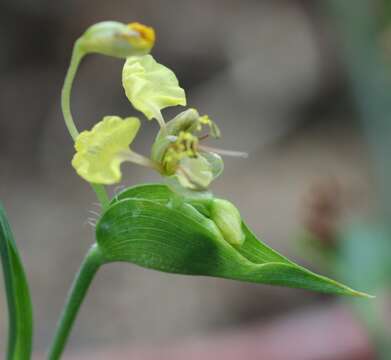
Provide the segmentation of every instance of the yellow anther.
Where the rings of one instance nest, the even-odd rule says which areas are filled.
[[[179,162],[186,157],[193,158],[198,156],[198,138],[189,132],[181,131],[175,141],[171,144],[167,150],[163,161],[165,169],[169,172],[175,172]]]
[[[149,27],[137,22],[133,22],[128,24],[128,27],[133,30],[139,33],[142,39],[152,46],[154,45],[156,38],[155,32],[153,28]]]

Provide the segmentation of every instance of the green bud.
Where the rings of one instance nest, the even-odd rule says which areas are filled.
[[[84,54],[91,53],[96,53],[119,58],[125,58],[136,55],[144,55],[149,53],[153,46],[155,41],[155,33],[153,29],[138,23],[132,23],[127,25],[119,22],[111,21],[105,21],[93,25],[87,29],[78,42],[80,49]]]
[[[213,199],[210,210],[210,217],[218,227],[226,241],[232,245],[241,246],[245,240],[245,236],[242,230],[242,220],[240,214],[238,210],[233,204],[226,200],[218,199]]]

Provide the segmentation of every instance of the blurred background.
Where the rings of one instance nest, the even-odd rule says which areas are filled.
[[[90,24],[105,20],[137,21],[153,26],[158,34],[153,54],[157,60],[173,69],[187,92],[189,105],[209,114],[221,127],[224,137],[214,146],[249,152],[249,159],[225,158],[225,174],[213,184],[215,193],[234,202],[250,226],[266,243],[305,266],[380,295],[370,306],[305,291],[242,283],[212,278],[196,278],[164,274],[125,264],[109,265],[99,273],[78,318],[67,352],[69,359],[127,358],[132,359],[286,359],[290,360],[359,359],[391,359],[391,351],[384,350],[391,342],[387,331],[375,318],[386,319],[391,308],[387,298],[391,251],[388,257],[387,188],[391,111],[391,95],[387,78],[391,63],[388,57],[388,1],[317,1],[301,0],[271,1],[249,0],[95,1],[0,0],[0,198],[7,210],[29,277],[35,309],[35,347],[40,354],[48,344],[70,283],[95,234],[87,219],[99,209],[89,186],[76,175],[70,164],[74,149],[60,113],[60,92],[74,42]],[[121,83],[122,60],[89,55],[83,62],[74,85],[72,108],[79,129],[87,129],[107,114],[123,116],[136,114],[124,94]],[[124,166],[124,186],[160,180],[147,170],[129,164]],[[134,148],[147,155],[158,124],[145,121]],[[5,350],[7,323],[5,296],[0,296],[0,354]],[[165,111],[166,119],[179,110]]]

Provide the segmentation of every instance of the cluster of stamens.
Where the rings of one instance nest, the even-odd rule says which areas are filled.
[[[172,137],[176,139],[169,146],[164,157],[163,164],[164,168],[172,168],[172,165],[177,164],[181,160],[186,157],[195,158],[198,156],[198,151],[199,139],[194,135],[189,132],[181,131],[177,137]]]

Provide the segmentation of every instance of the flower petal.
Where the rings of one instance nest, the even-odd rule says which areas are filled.
[[[213,176],[213,180],[217,178],[223,172],[224,168],[224,163],[222,158],[217,154],[213,152],[208,152],[202,151],[201,156],[205,158],[208,162]]]
[[[179,86],[178,81],[174,73],[168,68],[156,62],[151,55],[140,56],[142,57],[135,56],[129,57],[125,63],[122,75],[122,80],[126,95],[135,108],[144,113],[148,119],[154,118],[161,122],[162,119],[161,110],[169,106],[186,105],[186,99],[184,90]]]
[[[122,119],[116,116],[107,116],[89,131],[83,131],[76,140],[75,145],[76,153],[73,158],[72,165],[80,176],[87,181],[94,183],[107,184],[111,184],[119,182],[121,178],[120,164],[127,159],[122,155],[129,152],[129,146],[135,138],[140,126],[140,122],[137,118],[133,117]]]
[[[210,164],[203,156],[199,156],[195,158],[186,157],[179,161],[179,165],[176,173],[178,180],[183,187],[190,189],[206,189],[213,180],[213,173]]]

